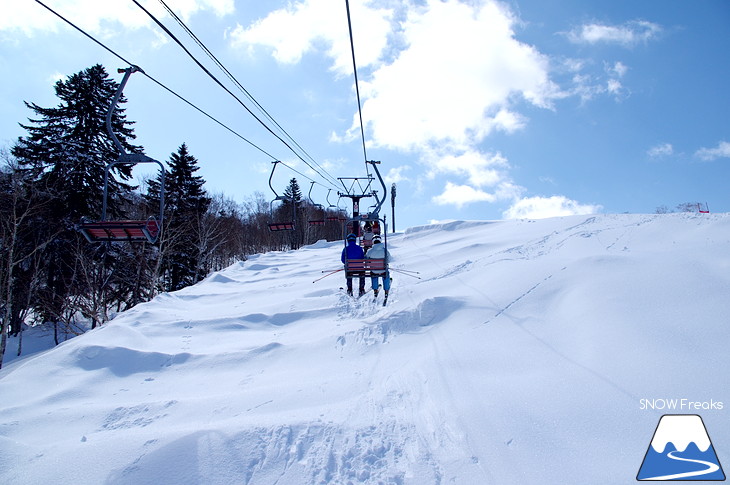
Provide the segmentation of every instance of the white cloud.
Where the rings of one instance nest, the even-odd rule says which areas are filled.
[[[384,177],[384,181],[388,184],[398,183],[403,181],[407,181],[410,179],[403,173],[411,170],[411,166],[406,165],[390,168]]]
[[[570,73],[577,73],[581,71],[585,68],[588,63],[585,59],[569,58],[565,58],[560,60],[558,64],[560,70],[566,71]]]
[[[406,46],[390,64],[380,66],[362,85],[361,91],[364,97],[363,116],[370,129],[374,145],[405,150],[416,149],[427,143],[467,145],[480,141],[497,129],[510,134],[524,126],[526,119],[513,109],[513,102],[519,98],[540,107],[549,108],[559,90],[550,80],[548,74],[548,59],[531,46],[521,43],[514,38],[513,25],[516,21],[510,12],[495,1],[482,1],[474,5],[452,0],[428,0],[423,8],[410,11],[400,30],[400,43]]]
[[[474,149],[459,151],[452,147],[440,150],[424,149],[421,161],[428,167],[427,178],[434,180],[442,180],[452,178],[460,179],[458,183],[446,180],[444,189],[441,194],[431,199],[438,205],[453,205],[459,208],[467,204],[478,202],[492,202],[517,198],[525,189],[513,183],[508,173],[509,165],[507,159],[500,154],[486,154]]]
[[[573,30],[567,34],[568,39],[575,43],[581,43],[593,44],[602,43],[617,44],[628,47],[635,45],[642,42],[646,42],[658,36],[663,30],[661,26],[651,22],[640,20],[634,20],[618,26],[612,25],[605,25],[597,23],[585,24]]]
[[[552,177],[548,176],[540,176],[538,179],[540,182],[552,185],[556,185],[556,183],[554,179]]]
[[[452,205],[459,208],[472,203],[485,202],[491,203],[506,200],[515,200],[523,193],[525,189],[518,185],[513,184],[507,177],[499,181],[490,191],[467,184],[459,184],[449,181],[447,181],[441,194],[432,198],[432,201],[438,205]]]
[[[403,150],[416,150],[425,143],[447,143],[465,145],[480,141],[495,130],[512,133],[524,127],[527,119],[514,108],[515,100],[524,100],[536,106],[550,109],[552,100],[561,96],[558,87],[548,79],[549,59],[534,48],[515,39],[513,29],[516,20],[506,7],[494,0],[482,0],[467,3],[456,0],[427,0],[423,6],[400,4],[393,10],[380,9],[365,1],[351,2],[353,29],[363,105],[363,116],[373,145]],[[305,53],[319,49],[332,59],[332,69],[340,75],[351,75],[350,47],[344,9],[341,0],[302,0],[274,12],[249,27],[238,26],[229,36],[234,47],[251,49],[255,45],[271,46],[274,58],[283,63],[298,63]],[[359,119],[354,117],[354,125],[359,131]],[[349,135],[339,135],[339,140],[349,140]]]
[[[494,0],[461,1],[457,0],[426,0],[419,5],[399,3],[391,10],[376,9],[373,2],[351,1],[354,34],[364,118],[369,149],[381,147],[418,153],[429,177],[446,176],[444,192],[434,199],[435,203],[461,205],[478,201],[493,201],[516,196],[517,189],[507,173],[509,166],[503,157],[482,152],[476,146],[494,131],[513,133],[523,128],[529,120],[519,111],[519,102],[550,109],[555,99],[565,96],[549,78],[549,59],[534,48],[517,40],[513,31],[517,20],[506,6]],[[271,47],[274,58],[283,63],[298,63],[305,53],[319,49],[332,60],[332,68],[338,75],[351,74],[350,48],[344,9],[340,0],[300,0],[274,12],[249,27],[238,27],[229,36],[234,47],[250,49],[258,45]],[[359,138],[359,116],[355,113],[349,129],[329,137],[334,142],[349,142]],[[399,171],[392,178],[403,177]]]
[[[59,81],[64,81],[69,77],[59,72],[54,72],[54,73],[50,75],[47,79],[49,83],[49,84],[54,85]]]
[[[575,74],[572,79],[573,86],[569,94],[580,97],[581,101],[584,102],[591,100],[597,96],[606,93],[608,88],[607,82],[605,86],[597,79],[592,76],[585,74]]]
[[[424,161],[430,166],[429,176],[433,178],[438,174],[450,174],[465,177],[470,185],[478,187],[494,186],[506,179],[505,169],[509,168],[507,161],[501,154],[488,155],[472,149],[456,154],[451,152],[441,153],[434,151],[427,152],[427,157]]]
[[[606,92],[614,96],[617,101],[623,98],[627,95],[627,91],[620,80],[624,76],[628,70],[628,67],[624,64],[620,62],[616,62],[611,66],[607,65],[605,69],[609,77],[606,84]]]
[[[451,182],[447,182],[444,190],[440,195],[433,197],[432,201],[439,205],[454,205],[459,208],[470,203],[481,202],[493,202],[497,200],[496,195],[472,187],[467,185],[458,185]]]
[[[279,62],[289,64],[299,62],[304,54],[325,45],[327,54],[333,61],[332,69],[340,75],[350,75],[352,71],[351,51],[344,3],[340,0],[306,0],[288,4],[285,8],[274,11],[249,27],[237,26],[229,35],[233,48],[251,48],[256,45],[272,47],[274,58]],[[358,69],[376,62],[386,47],[392,11],[385,9],[369,8],[365,2],[351,2],[351,13]]]
[[[131,2],[116,2],[93,0],[58,0],[46,3],[52,9],[89,33],[111,35],[110,25],[118,25],[133,29],[152,26],[152,21],[142,10]],[[2,15],[0,15],[0,31],[21,31],[28,36],[32,36],[38,31],[56,31],[63,22],[52,13],[36,2],[26,1],[8,1],[4,2]],[[211,11],[220,17],[234,12],[234,0],[169,0],[165,3],[183,19],[187,20],[194,14],[201,11]],[[141,4],[160,20],[167,15],[166,10],[159,2],[151,0],[141,0]]]
[[[572,96],[578,96],[583,103],[605,94],[613,95],[617,101],[624,99],[629,95],[629,92],[624,86],[622,82],[615,76],[610,77],[607,79],[601,78],[587,74],[575,74],[572,78],[572,88],[566,92]],[[610,71],[609,74],[614,74]]]
[[[519,109],[526,104],[553,110],[553,102],[569,95],[590,97],[599,92],[617,95],[623,90],[620,80],[627,68],[619,62],[605,69],[611,82],[585,79],[578,83],[585,91],[564,92],[550,78],[550,59],[535,48],[516,39],[514,29],[518,21],[506,5],[495,0],[424,0],[417,3],[385,2],[392,10],[377,9],[375,2],[351,1],[354,35],[368,148],[386,148],[415,153],[426,168],[426,177],[413,177],[416,185],[436,179],[443,184],[443,191],[431,200],[437,204],[461,207],[472,203],[519,199],[525,190],[510,179],[508,162],[502,155],[486,153],[478,145],[497,130],[509,134],[524,128],[529,121]],[[339,75],[351,75],[351,61],[344,9],[340,0],[298,0],[249,26],[238,26],[230,35],[232,46],[253,51],[258,46],[270,47],[273,57],[282,63],[298,63],[306,53],[319,51],[331,59],[331,69]],[[359,138],[359,117],[355,112],[350,128],[329,138],[335,142],[349,142]],[[563,198],[552,206],[572,213],[589,208]],[[512,210],[524,210],[530,201],[534,208],[546,208],[548,199],[532,198],[519,201]],[[566,63],[566,67],[578,76],[585,62],[573,60]],[[400,167],[388,173],[389,182],[406,179]]]
[[[712,161],[719,158],[730,158],[730,142],[720,141],[717,147],[713,148],[701,148],[695,152],[696,157],[706,161]]]
[[[616,95],[620,95],[623,91],[623,87],[620,81],[619,81],[615,79],[608,79],[606,88],[607,92]]]
[[[508,219],[520,218],[527,219],[538,219],[572,215],[593,214],[598,212],[603,208],[599,205],[589,205],[581,204],[564,196],[556,196],[546,197],[537,196],[533,197],[526,197],[517,201],[508,209],[503,214],[503,218]]]
[[[653,158],[659,158],[674,155],[674,149],[671,143],[663,143],[650,148],[647,152],[648,155]]]
[[[628,70],[628,67],[624,64],[619,61],[614,63],[614,65],[607,68],[608,72],[615,75],[620,78],[624,76]]]

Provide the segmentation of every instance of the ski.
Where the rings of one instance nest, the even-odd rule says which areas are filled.
[[[356,300],[361,298],[368,294],[371,290],[365,290],[362,294],[358,293],[358,294],[348,292],[344,287],[340,287],[339,289],[340,291],[344,291],[346,295]]]

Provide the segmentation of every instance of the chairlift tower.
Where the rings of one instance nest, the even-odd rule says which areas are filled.
[[[353,207],[351,221],[358,221],[358,224],[353,224],[353,232],[360,237],[360,228],[359,221],[379,220],[380,209],[385,199],[385,195],[383,198],[378,197],[378,191],[371,189],[372,182],[376,179],[370,174],[366,177],[341,177],[337,179],[342,183],[345,193],[338,192],[339,197],[344,197],[352,200]],[[362,216],[360,214],[360,200],[364,198],[369,198],[373,196],[376,200],[375,209]],[[367,163],[373,165],[378,178],[382,185],[384,193],[388,192],[377,168],[378,161],[367,161]]]

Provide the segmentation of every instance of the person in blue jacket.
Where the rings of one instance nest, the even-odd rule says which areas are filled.
[[[346,260],[353,259],[364,259],[364,251],[357,243],[357,236],[353,233],[347,235],[347,246],[342,250],[341,260],[344,265]],[[347,294],[351,296],[353,295],[353,287],[352,276],[348,276],[346,272],[347,290]],[[365,292],[365,276],[359,276],[359,296],[362,296]]]

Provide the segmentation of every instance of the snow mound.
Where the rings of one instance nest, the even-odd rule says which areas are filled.
[[[729,401],[730,338],[730,214],[577,216],[533,221],[456,221],[414,228],[388,238],[393,286],[387,307],[370,292],[358,300],[345,295],[342,272],[313,281],[340,267],[341,244],[321,241],[302,250],[255,255],[181,291],[161,295],[122,314],[109,323],[46,352],[9,362],[0,372],[0,483],[151,484],[422,484],[632,483],[662,411],[641,409],[641,399],[685,398],[689,401]],[[730,423],[720,411],[701,411],[720,453],[726,452]]]

